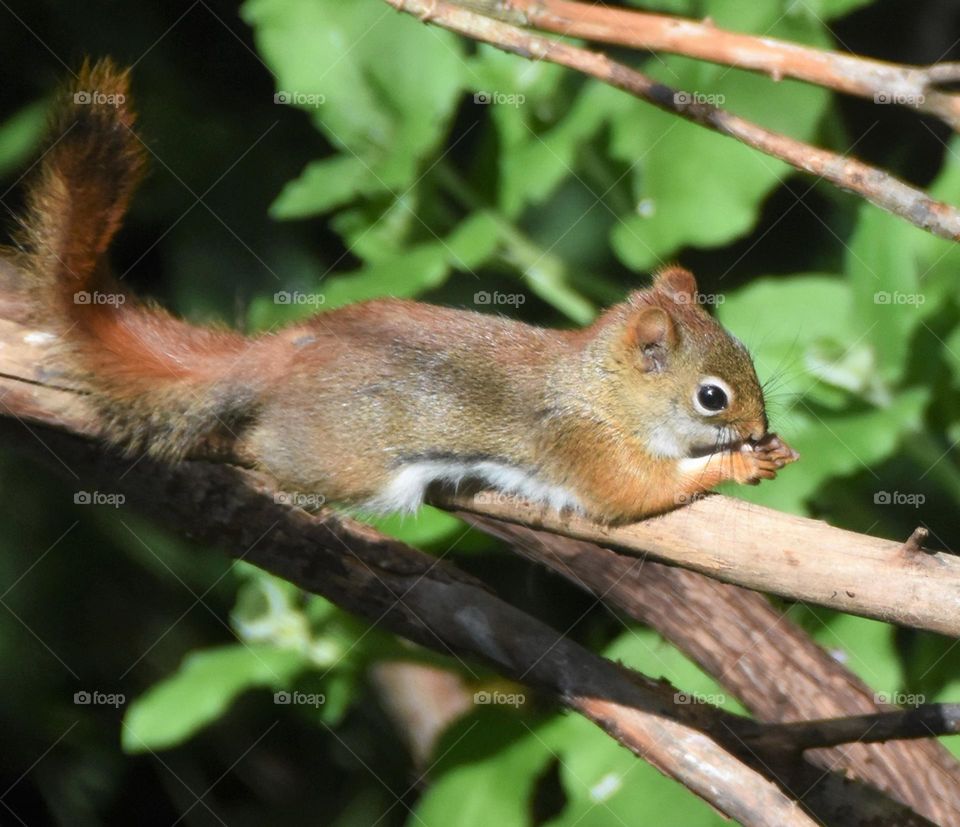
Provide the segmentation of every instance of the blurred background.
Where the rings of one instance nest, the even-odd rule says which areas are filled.
[[[582,326],[667,261],[693,268],[714,311],[754,352],[761,379],[770,380],[772,423],[804,456],[774,483],[730,493],[863,532],[899,539],[924,524],[935,548],[956,548],[960,499],[960,317],[957,248],[784,165],[564,70],[482,48],[394,12],[381,0],[203,0],[157,4],[100,0],[73,4],[0,2],[0,200],[9,230],[56,88],[88,54],[134,65],[134,90],[152,166],[114,251],[115,268],[133,288],[193,320],[255,331],[376,295],[406,296],[558,326]],[[214,550],[195,547],[127,510],[114,492],[95,492],[6,445],[0,456],[0,730],[0,824],[379,825],[719,825],[719,816],[586,723],[472,663],[436,658]],[[678,58],[613,52],[675,88],[703,95],[770,128],[878,164],[947,201],[960,205],[960,145],[943,124],[910,110]],[[503,596],[590,647],[738,710],[736,702],[667,643],[445,515],[427,510],[417,519],[385,521],[380,527],[479,575]],[[718,26],[918,65],[960,58],[960,4],[943,0],[661,0],[642,7],[715,20]],[[960,700],[960,649],[950,640],[805,606],[781,607],[881,694],[905,701]]]

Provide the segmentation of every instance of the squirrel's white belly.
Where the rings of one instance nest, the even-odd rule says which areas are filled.
[[[411,462],[401,467],[379,494],[365,505],[375,512],[414,512],[422,505],[427,488],[433,483],[445,483],[455,488],[467,480],[481,482],[498,491],[547,505],[558,510],[568,508],[581,512],[585,509],[573,491],[564,487],[548,483],[527,471],[507,464],[489,460],[467,461],[430,459]]]

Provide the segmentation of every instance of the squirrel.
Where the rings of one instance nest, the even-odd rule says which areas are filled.
[[[751,484],[770,478],[799,455],[769,430],[762,389],[747,349],[703,309],[693,274],[675,265],[658,271],[651,287],[634,292],[583,330],[547,330],[499,316],[386,297],[326,312],[273,333],[252,337],[227,329],[193,325],[127,293],[109,271],[106,254],[145,168],[145,149],[135,130],[128,75],[109,61],[86,63],[54,114],[50,141],[29,189],[13,247],[5,252],[25,278],[32,318],[56,334],[67,366],[94,404],[106,440],[127,450],[174,462],[219,439],[285,488],[322,495],[327,501],[379,512],[416,510],[433,485],[479,484],[608,523],[635,520],[669,510],[726,480]]]

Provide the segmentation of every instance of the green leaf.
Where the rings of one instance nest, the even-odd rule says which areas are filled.
[[[783,417],[783,426],[779,431],[801,455],[801,460],[783,470],[774,482],[755,487],[725,486],[726,492],[743,499],[794,513],[805,513],[807,500],[817,493],[826,480],[869,470],[893,456],[903,441],[923,429],[923,413],[930,398],[930,389],[922,388],[903,392],[897,395],[888,407],[855,413],[840,413],[818,410],[799,404]],[[874,487],[862,493],[864,509],[873,508],[874,496],[886,487],[878,477]]]
[[[687,827],[719,827],[730,824],[679,783],[664,776],[653,767],[635,756],[582,717],[570,716],[555,725],[555,732],[546,732],[543,737],[554,745],[559,757],[560,776],[567,802],[562,814],[546,823],[550,827],[611,827],[615,825],[683,825]]]
[[[506,150],[531,138],[541,122],[552,122],[566,114],[566,102],[560,94],[560,86],[568,71],[562,67],[543,61],[531,61],[522,59],[486,44],[478,44],[476,54],[470,61],[466,78],[473,93],[473,107],[486,107],[495,123],[502,150]]]
[[[845,268],[853,288],[852,323],[856,331],[874,348],[881,377],[891,383],[901,378],[909,353],[911,336],[924,317],[935,308],[935,302],[929,301],[920,281],[920,262],[918,252],[926,242],[926,233],[902,219],[865,203],[860,210],[856,229],[847,248]]]
[[[628,5],[639,7],[642,11],[659,12],[689,17],[702,16],[703,0],[629,0]]]
[[[625,217],[614,227],[611,239],[618,257],[632,268],[649,269],[684,246],[714,246],[728,242],[747,232],[755,223],[764,198],[792,171],[788,166],[746,146],[677,117],[636,102],[612,123],[611,154],[629,165],[636,213]],[[831,98],[827,91],[789,80],[778,85],[773,96],[768,77],[668,56],[645,67],[670,87],[691,95],[704,95],[725,108],[803,141],[812,139]],[[748,19],[739,19],[736,29],[824,45],[828,42],[821,23],[784,17],[779,4],[750,4]]]
[[[478,211],[461,222],[445,240],[445,248],[450,264],[458,270],[469,272],[483,264],[496,252],[500,243],[500,230],[496,219],[485,211]]]
[[[946,361],[952,371],[955,382],[960,384],[960,326],[956,326],[943,343],[943,347],[947,355]]]
[[[844,16],[875,2],[875,0],[805,0],[801,3],[790,4],[790,8],[798,14],[807,14],[814,18],[831,19]]]
[[[261,296],[252,302],[250,310],[250,325],[256,329],[263,329],[275,324],[284,324],[302,320],[316,314],[318,310],[329,311],[349,304],[380,297],[411,297],[440,284],[446,279],[451,269],[444,249],[439,243],[430,243],[411,248],[403,255],[385,262],[368,265],[352,273],[330,276],[320,281],[316,289],[309,292],[282,290],[270,297]]]
[[[175,673],[152,687],[129,706],[125,716],[122,739],[123,749],[131,753],[166,749],[186,741],[200,729],[220,718],[239,694],[250,688],[282,686],[306,666],[306,662],[298,652],[266,646],[247,646],[234,644],[190,653]]]
[[[956,275],[960,268],[960,244],[953,240],[943,239],[926,232],[920,231],[911,238],[916,253],[919,258],[919,288],[926,300],[926,304],[935,309],[955,296]],[[952,204],[960,203],[960,138],[954,136],[947,146],[941,171],[928,190],[930,197]]]
[[[523,208],[541,203],[550,196],[564,179],[576,174],[576,155],[582,145],[598,132],[604,124],[635,103],[621,92],[603,84],[590,82],[584,85],[562,118],[556,125],[540,134],[522,123],[523,113],[508,110],[497,120],[501,135],[508,131],[508,124],[520,133],[513,139],[503,141],[500,151],[499,207],[509,217],[518,216]]]
[[[721,323],[748,346],[761,382],[773,380],[774,411],[798,397],[816,392],[817,377],[810,372],[810,363],[822,361],[822,347],[824,343],[835,342],[838,332],[847,330],[851,303],[850,289],[840,278],[824,274],[801,274],[789,277],[759,278],[735,292],[719,295],[723,299],[717,306],[716,316]],[[789,308],[790,324],[784,324],[781,316],[770,311],[773,307]]]
[[[396,195],[392,194],[369,198],[363,202],[334,216],[331,222],[333,227],[342,238],[349,251],[370,265],[387,262],[403,254],[408,244],[408,239],[416,229],[425,229],[417,213],[421,198],[420,187],[414,187]]]
[[[603,651],[604,657],[621,662],[626,666],[650,676],[666,679],[692,702],[706,702],[733,712],[743,712],[744,708],[733,696],[723,690],[719,684],[681,651],[652,630],[636,626],[631,626]]]
[[[831,652],[849,669],[879,693],[889,696],[899,691],[903,685],[902,668],[894,645],[893,630],[889,624],[853,615],[837,613],[827,624],[820,624],[813,634],[818,643]]]
[[[924,410],[930,398],[929,390],[916,389],[896,394],[879,376],[873,344],[862,320],[854,322],[855,302],[850,282],[824,275],[808,275],[759,280],[725,297],[716,312],[721,323],[749,344],[761,381],[782,373],[768,402],[773,428],[801,453],[801,461],[784,469],[775,482],[748,489],[742,486],[725,486],[729,493],[748,500],[795,513],[805,513],[807,500],[817,493],[825,481],[840,476],[859,473],[891,458],[906,437],[922,429]],[[854,412],[850,411],[850,392],[877,406]],[[784,324],[782,317],[769,311],[773,307],[789,308],[790,324]],[[876,489],[864,493],[864,508],[873,508],[872,495],[883,487],[877,482]]]
[[[479,714],[460,721],[445,735],[440,749],[441,765],[432,771],[434,778],[414,808],[415,823],[430,825],[454,824],[458,827],[486,827],[493,825],[508,827],[525,827],[529,824],[528,805],[536,778],[542,773],[553,756],[549,746],[535,729],[518,720],[516,716],[493,709],[484,709]]]
[[[418,163],[437,147],[447,130],[462,88],[466,68],[462,41],[448,32],[427,26],[407,15],[399,15],[380,0],[250,0],[242,7],[242,16],[253,28],[258,50],[277,77],[278,92],[286,92],[295,101],[299,95],[323,102],[308,108],[315,124],[336,147],[348,148],[374,170],[384,189],[409,185],[417,175]]]
[[[414,515],[397,514],[370,520],[370,524],[380,531],[418,548],[451,542],[468,530],[466,524],[461,520],[443,511],[426,505]]]
[[[288,182],[270,209],[270,215],[280,220],[300,218],[322,213],[351,201],[362,193],[375,192],[383,186],[365,163],[355,155],[343,154],[310,163],[298,178]]]
[[[320,285],[325,298],[324,309],[329,310],[352,303],[383,296],[411,297],[442,283],[448,275],[450,268],[446,252],[440,243],[427,243],[410,248],[403,256],[387,262],[370,265],[354,273],[327,277]]]
[[[21,109],[0,125],[0,178],[20,168],[35,153],[46,128],[48,105],[48,100],[39,100]]]

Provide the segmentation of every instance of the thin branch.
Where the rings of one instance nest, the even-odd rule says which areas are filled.
[[[885,104],[896,104],[937,116],[955,130],[960,129],[960,95],[941,91],[937,85],[960,81],[960,63],[947,62],[924,66],[912,66],[876,60],[852,54],[824,50],[763,36],[755,36],[718,28],[709,19],[701,21],[622,8],[608,8],[600,5],[556,0],[451,0],[454,4],[513,25],[601,42],[657,52],[666,52],[766,74],[776,81],[791,78]]]
[[[715,106],[680,95],[670,87],[599,53],[528,33],[521,29],[466,10],[443,0],[384,0],[397,9],[419,17],[423,20],[530,59],[549,61],[582,72],[691,122],[732,138],[811,175],[824,179],[935,235],[952,240],[960,239],[960,211],[950,205],[931,198],[921,191],[885,172],[855,159],[822,149],[767,129]]]
[[[879,743],[895,739],[915,739],[957,734],[960,730],[960,704],[929,704],[910,709],[831,719],[799,721],[775,724],[755,724],[751,722],[739,734],[753,748],[799,751],[816,748],[829,747],[855,742],[864,743]]]

